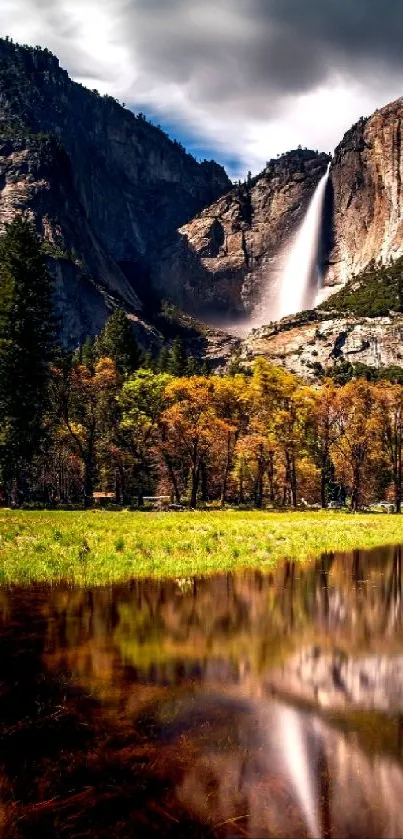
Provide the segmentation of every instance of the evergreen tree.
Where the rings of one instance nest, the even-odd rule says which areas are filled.
[[[140,351],[131,324],[124,310],[118,308],[110,317],[107,321],[95,342],[95,353],[97,358],[108,357],[114,361],[117,370],[121,373],[126,375],[134,372],[139,367],[140,361]]]
[[[243,372],[242,367],[240,362],[240,358],[239,354],[235,354],[231,359],[228,366],[227,373],[230,376],[234,376],[239,374]]]
[[[170,353],[169,348],[164,344],[160,351],[157,362],[157,370],[162,373],[168,371],[170,360]]]
[[[36,453],[43,438],[45,415],[48,406],[50,363],[54,349],[55,322],[52,311],[52,279],[47,269],[39,238],[31,222],[23,217],[17,217],[6,228],[5,232],[0,238],[0,474],[8,495],[17,504],[25,495],[27,467]]]
[[[149,369],[154,371],[156,365],[155,360],[153,354],[151,350],[148,350],[142,354],[141,358],[140,367],[145,369]]]
[[[189,356],[186,369],[186,375],[190,377],[195,376],[200,374],[200,363],[198,359],[194,356]]]
[[[93,372],[96,359],[95,347],[93,339],[88,335],[83,344],[79,346],[73,355],[73,361],[79,364],[85,365],[89,370]]]
[[[91,337],[87,336],[81,349],[81,363],[86,366],[93,372],[96,360],[96,353],[95,342]]]
[[[181,339],[178,336],[173,342],[169,355],[168,372],[172,375],[178,377],[184,376],[186,374],[187,362],[187,356]]]

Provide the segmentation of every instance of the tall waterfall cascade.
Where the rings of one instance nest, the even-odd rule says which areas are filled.
[[[280,319],[284,317],[312,307],[320,290],[319,250],[326,190],[330,171],[330,162],[326,171],[319,183],[308,207],[304,220],[296,233],[281,273],[274,308],[275,318]]]

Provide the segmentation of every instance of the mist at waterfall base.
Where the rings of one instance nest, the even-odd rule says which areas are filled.
[[[308,206],[304,219],[287,247],[279,257],[280,267],[278,279],[275,283],[271,282],[268,288],[264,289],[260,300],[249,318],[232,324],[221,324],[226,331],[242,337],[255,328],[314,307],[321,301],[321,287],[322,279],[319,259],[325,203],[326,190],[329,178],[331,163],[319,182]]]

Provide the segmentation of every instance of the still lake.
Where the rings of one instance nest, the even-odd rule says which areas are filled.
[[[166,581],[134,580],[128,585],[89,589],[61,587],[0,588],[0,836],[5,839],[76,839],[164,837],[340,837],[373,839],[403,837],[403,648],[402,569],[403,547],[326,555],[306,566],[284,561],[272,574],[250,572]]]

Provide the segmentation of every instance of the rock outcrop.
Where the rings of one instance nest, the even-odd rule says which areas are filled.
[[[223,169],[213,162],[199,163],[180,146],[142,117],[136,117],[110,97],[102,97],[71,81],[50,51],[16,46],[9,41],[0,40],[0,228],[19,211],[28,210],[33,214],[47,245],[52,267],[57,279],[57,297],[61,306],[64,340],[70,344],[97,330],[114,304],[123,304],[128,311],[139,313],[149,294],[149,266],[160,242],[200,210],[228,190],[231,184]]]
[[[275,283],[281,263],[282,252],[302,220],[313,193],[328,164],[328,155],[300,149],[269,162],[261,175],[237,187],[204,210],[190,222],[179,229],[176,235],[158,255],[153,272],[153,284],[160,294],[165,294],[179,306],[196,313],[215,314],[221,321],[250,314],[259,302],[264,291]],[[266,316],[270,321],[270,310]]]
[[[300,314],[252,331],[250,335],[241,342],[238,356],[241,363],[247,365],[257,356],[265,357],[274,365],[281,366],[307,380],[313,380],[341,362],[361,363],[370,367],[381,368],[395,365],[403,366],[403,314],[393,314],[380,318],[357,317],[334,313],[312,312]]]

